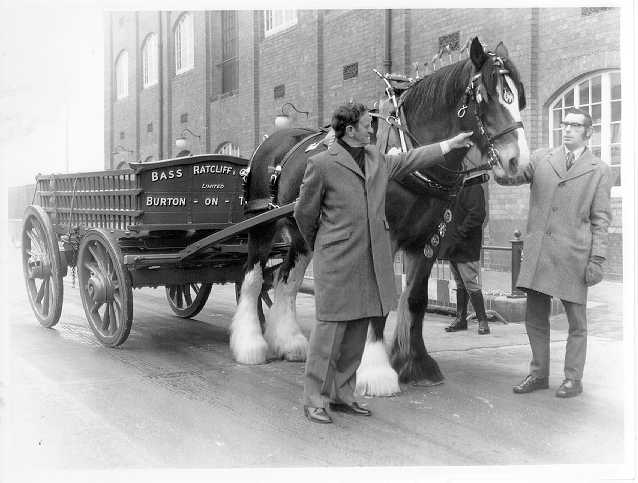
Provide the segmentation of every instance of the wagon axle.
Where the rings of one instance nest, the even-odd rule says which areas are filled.
[[[100,306],[105,303],[114,301],[114,287],[111,281],[110,281],[100,273],[92,273],[87,282],[86,290],[89,297],[94,302],[96,306]]]

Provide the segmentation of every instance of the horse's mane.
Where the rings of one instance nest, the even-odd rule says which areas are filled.
[[[472,68],[471,60],[469,58],[450,65],[444,66],[419,80],[405,94],[403,104],[406,112],[419,112],[419,117],[432,118],[434,113],[447,112],[452,107],[456,106],[460,100],[468,84]],[[523,109],[526,103],[524,90],[520,78],[519,72],[511,61],[504,59],[504,67],[509,71],[509,75],[519,91],[519,109]],[[483,72],[483,80],[488,96],[495,95],[498,78],[498,68],[487,68],[487,72]],[[489,58],[485,61],[490,62]]]
[[[469,80],[471,62],[467,59],[443,67],[424,77],[412,86],[406,93],[403,102],[406,112],[420,112],[419,117],[431,118],[433,113],[446,111],[457,104],[466,87]]]

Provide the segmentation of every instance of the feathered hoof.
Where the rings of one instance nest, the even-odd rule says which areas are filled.
[[[359,395],[377,397],[391,397],[401,392],[397,374],[390,368],[375,368],[377,369],[365,370],[357,372],[357,382],[355,392]]]
[[[230,342],[231,351],[235,360],[241,364],[254,365],[266,363],[267,359],[268,347],[266,341],[261,337],[251,339],[236,337],[234,333]]]
[[[392,366],[397,372],[400,383],[411,383],[423,386],[429,386],[438,385],[443,382],[444,377],[436,361],[428,355],[425,357],[412,357],[414,356],[401,357],[394,355],[392,359]]]
[[[307,354],[308,348],[308,341],[303,334],[297,334],[290,342],[285,348],[282,352],[282,358],[290,362],[305,362]]]
[[[380,340],[376,342],[368,342],[364,350],[361,364],[357,371],[357,381],[355,392],[360,395],[379,397],[385,397],[392,396],[399,393],[400,389],[398,376],[391,366],[384,345]]]

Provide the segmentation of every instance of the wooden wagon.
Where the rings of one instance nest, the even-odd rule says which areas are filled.
[[[26,209],[22,232],[22,262],[29,302],[38,320],[44,327],[53,327],[61,316],[64,289],[63,278],[71,267],[73,282],[77,281],[88,322],[97,339],[106,346],[114,347],[123,343],[130,333],[133,317],[133,288],[165,286],[169,306],[178,317],[193,317],[204,307],[214,283],[235,283],[238,291],[243,275],[247,251],[247,230],[259,224],[292,214],[294,203],[248,218],[244,216],[244,181],[248,160],[226,155],[200,155],[145,163],[130,163],[131,169],[38,176],[33,204]],[[279,257],[287,248],[284,241],[274,245],[271,257]]]

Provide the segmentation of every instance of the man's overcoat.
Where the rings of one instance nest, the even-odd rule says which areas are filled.
[[[480,255],[483,232],[482,228],[486,215],[485,197],[482,184],[474,184],[462,188],[456,198],[452,212],[453,216],[452,222],[447,225],[447,230],[441,244],[438,259],[449,260],[458,263],[466,263],[480,260]]]
[[[524,237],[522,264],[517,284],[518,288],[535,290],[570,302],[586,304],[587,288],[585,282],[585,272],[590,256],[605,257],[608,241],[608,229],[611,219],[610,197],[611,183],[611,168],[586,149],[567,172],[565,164],[565,148],[561,146],[554,149],[544,149],[534,153],[528,169],[518,179],[496,179],[501,184],[515,184],[530,183],[530,195],[527,231]]]
[[[381,155],[375,146],[365,146],[365,176],[348,152],[335,141],[328,150],[309,158],[294,215],[298,226],[308,246],[314,249],[313,269],[317,320],[326,321],[346,321],[369,317],[386,315],[396,304],[393,262],[388,223],[385,216],[385,199],[388,180],[444,161],[439,143],[410,150],[407,154]]]

